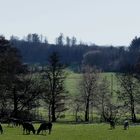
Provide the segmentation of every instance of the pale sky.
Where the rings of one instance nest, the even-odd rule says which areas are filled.
[[[18,36],[21,38],[29,33],[35,33],[42,34],[48,38],[49,42],[54,42],[55,38],[62,32],[65,36],[75,36],[79,40],[89,43],[91,42],[100,45],[129,45],[132,39],[136,36],[140,36],[140,0],[0,0],[0,34],[5,35],[7,39],[12,35]]]

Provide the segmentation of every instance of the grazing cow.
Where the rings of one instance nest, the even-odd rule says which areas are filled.
[[[115,121],[113,120],[109,120],[110,125],[110,129],[115,129]]]
[[[22,122],[23,128],[23,133],[24,135],[26,131],[26,134],[30,134],[31,130],[33,133],[34,134],[35,134],[35,130],[34,127],[31,122],[24,122],[23,124]]]
[[[125,120],[124,123],[124,130],[127,130],[129,128],[129,124],[128,120]]]
[[[23,122],[21,119],[16,119],[14,123],[15,123],[15,126],[21,126]]]
[[[20,126],[22,124],[22,120],[15,118],[9,118],[8,121],[8,125],[9,127]]]
[[[3,133],[3,129],[1,123],[0,125],[0,129],[1,135]]]
[[[9,118],[8,121],[8,127],[14,127],[15,125],[14,121],[15,122],[14,120],[16,119],[13,118]]]
[[[49,122],[47,123],[48,122],[42,123],[38,129],[37,132],[37,134],[39,134],[41,130],[43,134],[43,130],[48,130],[49,132],[49,134],[51,134],[52,124],[53,123]]]

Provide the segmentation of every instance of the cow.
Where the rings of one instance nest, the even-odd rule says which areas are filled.
[[[37,131],[37,135],[38,134],[42,131],[42,134],[44,129],[45,131],[48,130],[50,135],[51,133],[52,127],[52,123],[50,122],[45,122],[41,124]]]
[[[109,121],[110,125],[110,129],[115,129],[115,121],[111,119]]]
[[[3,129],[1,123],[0,125],[0,131],[2,135],[3,133]]]
[[[34,134],[35,134],[35,130],[34,127],[31,122],[24,122],[22,123],[23,127],[23,133],[24,135],[26,131],[26,134],[30,134],[31,130],[33,133]]]
[[[20,126],[22,124],[22,120],[21,120],[17,118],[9,118],[8,121],[8,125],[9,127]]]
[[[124,130],[127,130],[129,128],[129,124],[128,120],[125,120],[124,123]]]

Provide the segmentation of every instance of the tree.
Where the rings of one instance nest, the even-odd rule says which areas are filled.
[[[67,35],[66,40],[66,46],[70,47],[71,45],[71,40]]]
[[[113,91],[113,87],[112,87],[113,85],[110,86],[110,84],[106,77],[102,77],[104,78],[101,78],[99,83],[98,84],[98,93],[96,95],[95,105],[96,105],[98,112],[101,116],[101,121],[106,121],[104,122],[108,121],[107,122],[111,120],[114,120],[115,119],[118,112],[119,107],[115,101],[114,100]],[[113,81],[111,79],[111,85]],[[111,86],[111,91],[110,89]],[[113,78],[112,76],[111,78]]]
[[[8,115],[15,117],[20,117],[21,112],[28,109],[29,110],[31,110],[35,105],[38,98],[37,98],[40,93],[41,89],[40,88],[40,84],[38,84],[37,80],[34,80],[35,76],[34,74],[34,78],[31,78],[29,73],[27,65],[24,65],[21,60],[18,50],[11,46],[10,42],[3,37],[0,37],[0,83],[0,94],[1,94],[0,98],[1,104],[0,102],[1,108],[1,116]],[[9,114],[5,113],[8,112],[9,109],[10,113]]]
[[[76,45],[77,41],[76,37],[73,36],[71,40],[71,45],[74,46]]]
[[[125,73],[118,73],[116,76],[120,84],[121,89],[117,91],[119,92],[117,92],[118,94],[118,99],[122,101],[123,101],[124,105],[124,107],[128,109],[128,111],[130,111],[132,121],[135,122],[136,122],[136,106],[139,102],[140,95],[138,90],[139,84],[139,83],[132,73],[127,72]]]
[[[2,87],[1,94],[4,96],[1,96],[1,100],[3,100],[4,105],[9,98],[7,100],[7,95],[10,94],[15,94],[15,88],[14,88],[18,79],[18,75],[22,72],[24,71],[24,67],[21,62],[21,58],[17,49],[13,48],[8,40],[1,36],[0,39],[0,70],[0,87]],[[14,102],[14,109],[16,108],[16,104]]]
[[[61,112],[65,111],[65,103],[66,97],[65,93],[66,93],[64,86],[64,81],[66,77],[64,70],[65,67],[62,63],[61,65],[60,58],[57,52],[54,52],[50,55],[47,67],[45,70],[45,74],[44,76],[46,80],[46,92],[45,92],[43,97],[45,101],[48,105],[49,111],[49,115],[50,121],[55,122],[60,115]]]
[[[132,51],[136,52],[139,52],[140,48],[140,37],[138,37],[136,36],[132,41],[129,47],[130,52],[134,52]]]
[[[35,34],[28,34],[26,38],[26,39],[28,42],[39,43],[41,42],[40,38],[38,34],[34,33]]]
[[[63,46],[64,44],[64,40],[63,42],[64,38],[64,37],[62,33],[61,33],[57,39],[56,37],[56,44],[60,46]]]
[[[80,94],[79,93],[75,95],[68,99],[70,99],[69,102],[70,100],[69,105],[70,107],[71,105],[71,111],[72,111],[75,118],[75,120],[76,122],[81,121],[83,120],[81,114],[83,111],[83,101]]]
[[[96,95],[97,85],[97,83],[99,71],[95,68],[88,66],[84,66],[83,70],[84,70],[82,77],[82,80],[80,84],[81,92],[81,97],[80,97],[84,105],[85,119],[85,121],[89,121],[90,109],[90,105],[92,105],[94,100],[94,96]]]
[[[15,84],[14,89],[13,95],[9,94],[9,95],[11,99],[14,103],[14,108],[12,112],[11,116],[21,118],[23,114],[21,113],[25,111],[28,113],[34,108],[35,108],[39,106],[39,99],[41,99],[41,96],[43,92],[43,89],[41,79],[37,74],[32,74],[27,73],[29,74],[20,74],[19,78],[18,83]]]
[[[49,43],[47,37],[45,37],[44,42],[47,46]]]

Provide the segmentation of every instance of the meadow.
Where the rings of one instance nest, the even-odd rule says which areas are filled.
[[[33,135],[32,133],[29,135],[23,135],[22,128],[20,127],[9,128],[6,124],[2,126],[4,126],[4,134],[2,135],[0,135],[0,139],[3,140],[44,140],[48,139],[49,140],[139,140],[140,138],[140,126],[130,126],[129,130],[123,130],[123,126],[116,126],[116,129],[112,130],[108,129],[110,128],[108,124],[61,124],[55,123],[57,124],[53,124],[53,128],[51,136],[47,133],[43,135]],[[36,129],[38,128],[38,125],[35,125]]]
[[[69,94],[74,96],[80,92],[79,87],[79,82],[80,82],[82,78],[82,74],[71,72],[73,71],[67,70],[68,75],[67,76],[65,84],[66,88],[66,89],[69,93]],[[111,78],[113,78],[113,90],[116,90],[118,85],[115,75],[115,73],[108,72],[104,73],[101,73],[100,78],[106,78],[108,81],[110,86],[111,82]]]

